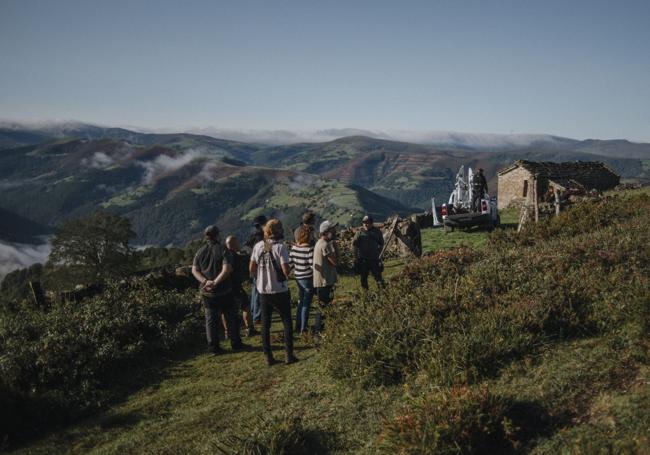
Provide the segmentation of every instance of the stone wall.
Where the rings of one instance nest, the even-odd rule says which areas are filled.
[[[498,175],[498,209],[504,209],[512,205],[522,205],[527,201],[532,202],[532,197],[533,183],[531,173],[527,170],[520,166],[506,173]],[[524,181],[528,181],[527,197],[524,197]]]

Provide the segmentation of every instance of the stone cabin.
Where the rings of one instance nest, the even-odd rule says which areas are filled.
[[[562,163],[519,160],[498,172],[498,208],[502,209],[513,205],[518,206],[535,203],[543,195],[550,191],[564,192],[570,190],[590,191],[594,189],[600,192],[618,186],[621,177],[602,162],[592,161],[560,162]]]

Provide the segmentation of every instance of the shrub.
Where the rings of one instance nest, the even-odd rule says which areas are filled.
[[[56,304],[47,312],[22,307],[18,312],[6,312],[0,320],[0,410],[3,432],[14,434],[38,423],[49,424],[53,413],[65,418],[100,405],[113,396],[115,384],[123,380],[127,370],[193,339],[202,330],[199,304],[190,292],[184,294],[156,289],[140,281],[129,284],[110,284],[102,295],[78,303],[70,302]],[[24,415],[18,417],[9,412],[21,408]]]
[[[378,448],[387,453],[420,455],[427,454],[505,453],[514,451],[517,444],[513,438],[515,429],[507,416],[508,404],[505,400],[491,393],[485,387],[474,389],[466,387],[456,387],[451,390],[421,397],[415,399],[396,417],[386,422],[378,440]]]
[[[440,385],[473,382],[492,376],[511,361],[536,352],[538,348],[554,340],[573,338],[611,331],[627,321],[634,321],[648,327],[647,297],[650,293],[647,271],[650,264],[650,210],[638,211],[637,215],[597,230],[583,223],[594,223],[618,201],[614,198],[591,206],[599,215],[594,218],[589,210],[577,208],[572,211],[574,217],[582,217],[582,223],[572,217],[569,223],[571,234],[537,239],[529,245],[503,244],[478,253],[466,248],[442,253],[417,261],[406,267],[402,275],[394,279],[386,292],[361,296],[350,304],[332,309],[328,333],[323,346],[326,364],[333,375],[366,386],[399,383],[412,374],[426,371],[433,382]],[[633,211],[650,202],[650,198],[638,198],[628,209]]]

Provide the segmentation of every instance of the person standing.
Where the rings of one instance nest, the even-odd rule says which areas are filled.
[[[241,341],[237,327],[232,290],[232,281],[233,261],[231,253],[221,245],[219,237],[219,229],[215,225],[206,227],[204,234],[206,242],[197,252],[193,261],[192,274],[200,284],[200,290],[205,311],[206,331],[208,346],[212,353],[219,354],[223,352],[219,345],[218,331],[221,313],[225,315],[232,349],[239,350],[246,347]]]
[[[333,288],[337,280],[337,274],[336,267],[338,263],[339,255],[339,249],[336,240],[336,224],[327,220],[322,222],[319,228],[319,239],[314,247],[313,270],[313,283],[318,301],[320,311],[316,314],[315,328],[316,332],[322,331],[323,327],[321,311],[331,303],[332,299]]]
[[[251,275],[252,286],[251,286],[250,309],[253,325],[253,335],[255,332],[254,324],[259,324],[261,320],[261,313],[259,297],[256,285],[256,277]],[[263,229],[268,219],[263,215],[255,217],[253,222],[254,230],[246,243],[246,245],[252,250],[256,244],[264,239],[264,234]]]
[[[299,290],[299,301],[296,314],[296,321],[295,325],[297,333],[302,334],[308,330],[308,321],[310,308],[314,292],[313,281],[313,264],[314,246],[309,243],[313,237],[313,227],[309,225],[304,225],[300,227],[296,236],[296,243],[291,247],[290,256],[290,260],[293,267],[294,276]]]
[[[226,247],[231,253],[233,260],[232,285],[234,302],[236,311],[242,310],[242,318],[246,332],[246,336],[250,337],[254,335],[254,329],[249,308],[250,300],[246,292],[243,287],[243,284],[247,271],[246,257],[240,251],[239,242],[236,236],[231,235],[227,237],[225,243]],[[239,323],[239,316],[237,320]]]
[[[483,173],[483,169],[479,168],[476,174],[473,176],[471,184],[472,184],[472,208],[474,212],[480,211],[481,198],[483,199],[488,190],[487,186],[487,182]]]
[[[385,286],[382,276],[382,266],[380,256],[384,243],[383,235],[379,229],[374,226],[372,217],[368,215],[363,217],[361,229],[356,233],[352,242],[354,253],[356,269],[360,275],[361,287],[366,290],[368,289],[368,278],[371,272],[379,288]]]
[[[284,328],[284,339],[286,355],[284,363],[289,364],[298,361],[293,352],[293,337],[291,315],[291,305],[288,286],[288,278],[290,271],[288,250],[282,241],[283,237],[283,225],[278,219],[271,219],[264,225],[264,239],[256,244],[251,255],[249,270],[252,276],[256,276],[256,285],[260,298],[262,325],[262,343],[268,366],[275,364],[270,343],[270,334],[271,318],[273,309],[277,310],[280,315]]]
[[[295,243],[298,243],[298,239],[300,231],[303,227],[311,227],[311,236],[309,239],[309,245],[314,246],[316,242],[314,225],[315,223],[315,214],[310,211],[303,213],[302,222],[300,226],[294,230],[294,239]]]

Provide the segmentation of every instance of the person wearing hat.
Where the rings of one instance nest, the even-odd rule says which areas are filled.
[[[361,229],[357,231],[352,242],[354,253],[356,270],[359,274],[362,288],[368,290],[368,278],[370,272],[379,287],[384,287],[384,282],[382,276],[382,267],[380,255],[384,245],[384,240],[381,231],[374,226],[372,217],[368,215],[363,217]]]
[[[215,354],[219,354],[223,352],[219,345],[218,333],[221,313],[225,315],[228,330],[232,349],[239,350],[247,347],[241,342],[237,325],[232,288],[231,274],[233,269],[233,261],[231,253],[221,245],[218,227],[213,225],[207,227],[204,232],[206,242],[197,252],[193,261],[192,274],[199,281],[201,294],[205,312],[206,335],[209,349]]]
[[[476,174],[474,174],[471,182],[472,186],[472,210],[476,212],[480,211],[480,202],[487,192],[487,183],[482,168],[479,168]]]
[[[250,312],[253,324],[249,328],[247,332],[247,336],[254,336],[256,332],[255,331],[254,325],[261,323],[261,312],[259,296],[256,285],[256,276],[251,276],[252,283],[250,301]],[[264,215],[260,215],[254,218],[253,223],[254,231],[251,235],[246,243],[246,245],[252,250],[256,244],[264,239],[264,233],[263,229],[268,220]]]
[[[320,237],[314,248],[313,267],[313,282],[320,309],[326,308],[332,302],[332,294],[333,288],[337,280],[337,274],[336,267],[338,263],[339,255],[339,251],[336,239],[336,227],[339,225],[326,220],[321,223],[319,229]],[[315,317],[315,328],[318,333],[322,330],[322,316],[320,310]]]
[[[299,238],[301,231],[301,229],[306,228],[311,228],[311,232],[314,233],[316,228],[314,227],[315,221],[315,214],[310,211],[303,213],[302,222],[300,226],[294,230],[294,239],[295,243],[299,243]],[[316,237],[312,234],[312,235],[309,239],[309,245],[314,246],[316,242]]]

